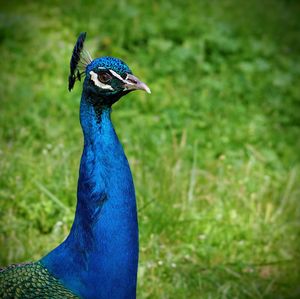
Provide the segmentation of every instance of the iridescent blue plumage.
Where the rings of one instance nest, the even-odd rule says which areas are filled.
[[[121,60],[113,57],[109,57],[108,56],[104,57],[98,58],[93,61],[87,66],[86,71],[87,73],[97,67],[102,67],[110,69],[112,69],[116,72],[120,74],[123,76],[129,73],[131,74],[132,73],[128,66]]]
[[[118,59],[110,57],[103,57],[94,60],[85,66],[85,77],[81,99],[80,110],[80,120],[84,137],[84,147],[80,164],[77,195],[77,204],[74,222],[69,235],[63,243],[39,261],[40,267],[45,268],[49,274],[53,276],[59,284],[80,298],[89,298],[132,299],[136,298],[136,290],[138,259],[138,228],[135,193],[132,177],[129,165],[121,144],[118,139],[110,118],[111,106],[124,95],[133,90],[140,89],[150,92],[149,88],[135,77],[125,63]],[[78,52],[77,48],[83,49],[82,35],[79,36],[80,41],[76,43],[70,65],[71,77],[77,72],[77,64],[81,62],[74,59],[74,53]],[[76,79],[69,84],[69,89],[73,87]]]
[[[81,104],[81,122],[84,134],[85,143],[81,161],[78,185],[78,199],[75,220],[69,236],[66,241],[42,260],[42,264],[55,276],[60,278],[63,284],[77,294],[85,298],[135,298],[136,278],[138,258],[138,231],[134,188],[131,174],[127,160],[110,120],[110,108],[105,107],[98,115],[83,93]]]
[[[94,60],[86,67],[80,109],[80,120],[84,136],[84,148],[81,160],[79,175],[77,196],[78,200],[75,218],[70,234],[65,242],[41,260],[42,264],[69,289],[83,298],[135,298],[138,260],[138,226],[134,186],[128,162],[114,129],[110,117],[111,105],[131,90],[142,89],[149,91],[148,87],[133,76],[131,71],[127,65],[119,59],[110,57],[103,57]]]

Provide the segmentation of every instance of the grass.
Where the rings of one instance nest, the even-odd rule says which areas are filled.
[[[300,72],[299,3],[295,1],[233,1],[159,1],[144,3],[137,1],[112,1],[102,2],[73,0],[64,2],[48,1],[1,4],[0,23],[1,72],[0,77],[0,265],[38,259],[66,238],[73,219],[79,160],[82,148],[82,137],[78,119],[78,112],[81,88],[79,83],[71,94],[67,92],[68,65],[73,45],[79,32],[88,31],[87,45],[93,56],[109,55],[119,57],[126,61],[135,73],[151,87],[151,96],[138,92],[131,94],[115,105],[113,116],[115,126],[130,161],[135,181],[139,211],[140,239],[140,253],[138,298],[201,298],[205,299],[242,298],[299,298],[300,180]]]

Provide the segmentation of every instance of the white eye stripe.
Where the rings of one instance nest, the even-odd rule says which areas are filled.
[[[98,76],[97,73],[96,73],[92,71],[90,71],[91,80],[93,81],[95,85],[103,89],[114,90],[109,84],[105,84],[101,82],[98,80]]]
[[[114,71],[110,69],[109,68],[110,73],[115,77],[124,83],[129,84],[133,85],[131,84],[133,83],[126,81],[126,79],[123,79],[119,74]]]

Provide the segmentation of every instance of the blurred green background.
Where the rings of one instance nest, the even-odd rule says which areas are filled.
[[[83,1],[9,1],[0,5],[0,45],[1,61],[0,86],[0,265],[38,259],[62,241],[68,233],[74,215],[78,169],[82,146],[82,136],[78,118],[81,83],[77,83],[72,93],[67,92],[67,80],[71,53],[78,34],[83,31],[89,32],[86,45],[93,57],[110,55],[121,58],[129,65],[135,74],[149,85],[152,91],[151,97],[141,92],[132,93],[114,106],[113,120],[130,162],[135,181],[139,211],[140,247],[138,298],[300,298],[300,204],[300,40],[300,1],[266,0],[234,1]]]

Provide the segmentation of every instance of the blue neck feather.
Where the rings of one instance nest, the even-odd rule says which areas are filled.
[[[83,92],[80,109],[80,120],[84,136],[84,147],[81,160],[79,175],[77,197],[77,205],[75,219],[70,234],[64,242],[41,260],[44,266],[68,288],[83,298],[102,298],[119,299],[124,298],[132,299],[136,298],[136,281],[138,261],[138,228],[135,195],[132,177],[128,162],[110,119],[111,107],[95,107],[87,95]]]

